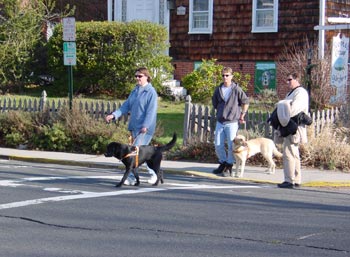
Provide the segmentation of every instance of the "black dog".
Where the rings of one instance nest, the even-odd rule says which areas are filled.
[[[136,168],[146,162],[149,168],[155,171],[157,179],[153,186],[157,186],[159,182],[163,183],[163,175],[160,166],[162,158],[162,152],[169,150],[176,144],[177,136],[175,132],[171,141],[167,144],[163,146],[158,146],[158,147],[146,145],[142,145],[138,147],[120,143],[114,142],[110,143],[107,147],[107,152],[105,153],[105,157],[114,157],[122,161],[126,168],[126,170],[121,181],[115,187],[121,187],[127,178],[131,170],[134,174],[136,179],[135,187],[140,184],[139,176]]]

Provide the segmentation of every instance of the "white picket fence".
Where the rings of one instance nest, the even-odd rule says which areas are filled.
[[[182,144],[186,145],[193,142],[213,142],[216,121],[215,114],[215,110],[210,106],[206,106],[198,104],[192,104],[190,95],[186,97],[185,111],[183,136],[184,140]],[[313,122],[311,126],[307,127],[312,131],[311,135],[316,136],[320,133],[323,127],[327,124],[332,124],[338,119],[341,112],[346,116],[349,117],[349,110],[342,107],[338,108],[337,107],[325,110],[318,110],[309,114],[312,118]],[[258,134],[268,138],[272,138],[273,132],[273,128],[267,123],[267,119],[270,117],[271,113],[265,113],[252,111],[251,113],[249,110],[245,118],[245,124],[241,125],[240,129],[245,130],[251,130]]]
[[[48,111],[52,113],[56,113],[64,107],[69,109],[69,100],[48,100],[42,97],[40,100],[34,99],[23,99],[17,100],[10,98],[6,98],[0,99],[0,112],[17,111],[33,112],[44,111],[42,110]],[[121,103],[117,102],[85,100],[81,100],[73,100],[73,107],[78,108],[82,112],[88,114],[92,117],[98,120],[100,119],[104,119],[106,115],[110,113],[120,107]],[[128,115],[125,115],[118,119],[118,121],[123,121],[125,124],[128,120]]]
[[[184,114],[183,141],[183,146],[193,142],[213,142],[216,119],[215,118],[215,110],[210,106],[206,106],[198,104],[193,104],[189,95],[186,99]],[[69,100],[47,100],[44,96],[39,100],[26,99],[17,101],[10,98],[0,98],[0,112],[7,112],[13,110],[17,110],[29,112],[36,112],[45,110],[53,113],[57,112],[63,107],[69,107]],[[120,107],[121,103],[117,102],[85,100],[73,100],[73,107],[78,107],[80,111],[85,113],[96,119],[100,119],[104,120],[105,116]],[[258,135],[263,135],[268,138],[272,138],[273,132],[273,128],[266,122],[271,113],[254,112],[247,112],[245,124],[240,129],[256,131]],[[313,135],[316,136],[326,124],[333,124],[339,118],[339,114],[346,112],[347,117],[349,117],[348,109],[346,110],[342,107],[338,108],[336,107],[325,110],[319,110],[311,113],[313,124],[308,128],[313,130]],[[128,115],[125,115],[117,120],[124,123],[128,122]]]

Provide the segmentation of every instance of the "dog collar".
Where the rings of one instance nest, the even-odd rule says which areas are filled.
[[[139,154],[139,147],[137,146],[135,146],[136,150],[124,156],[122,159],[129,158],[127,157],[135,156],[135,167],[138,167],[139,158],[138,160]]]
[[[245,151],[245,150],[250,148],[246,147],[241,146],[237,148],[234,150],[234,153],[239,153]]]
[[[240,147],[235,149],[233,152],[237,154],[242,152],[246,150],[247,150],[247,157],[245,158],[249,158],[249,147],[247,146],[240,146]]]

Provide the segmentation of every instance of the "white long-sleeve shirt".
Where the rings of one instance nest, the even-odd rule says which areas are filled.
[[[303,112],[306,114],[308,114],[309,101],[309,98],[307,90],[301,86],[299,86],[293,90],[286,96],[285,100],[291,100],[291,110],[290,108],[291,114],[290,112],[291,118],[301,112]]]

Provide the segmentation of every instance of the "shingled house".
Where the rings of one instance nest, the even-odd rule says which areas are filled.
[[[350,10],[350,1],[341,1],[337,0],[327,1],[324,7],[320,6],[322,1],[316,0],[239,0],[235,1],[229,0],[192,0],[188,1],[176,1],[176,8],[171,10],[170,27],[170,39],[171,47],[169,53],[176,68],[175,73],[175,78],[180,80],[186,74],[191,71],[200,60],[214,58],[224,65],[231,66],[234,70],[252,74],[250,93],[256,92],[263,87],[276,88],[280,94],[284,95],[285,78],[280,77],[275,63],[276,59],[283,49],[294,44],[302,46],[306,37],[311,41],[318,41],[329,44],[332,36],[337,34],[339,30],[326,32],[314,30],[316,25],[327,24],[327,17],[338,17],[342,13],[348,14]],[[179,7],[186,10],[179,14]],[[324,23],[322,24],[321,16],[323,16]]]
[[[217,59],[219,63],[231,67],[235,70],[252,75],[250,93],[254,93],[261,88],[276,88],[280,95],[284,94],[285,78],[281,77],[276,66],[276,59],[283,49],[292,45],[303,45],[306,37],[310,41],[319,42],[321,57],[327,44],[331,44],[331,38],[340,31],[348,37],[350,25],[335,25],[335,30],[315,30],[315,25],[323,28],[333,22],[347,23],[350,12],[350,0],[197,0],[108,0],[102,5],[107,6],[107,20],[130,21],[136,19],[143,19],[162,24],[168,28],[170,45],[169,54],[172,58],[175,69],[174,78],[179,81],[200,64],[202,59]],[[58,0],[60,3],[65,2],[72,4],[79,1]],[[91,20],[98,20],[91,13]]]

